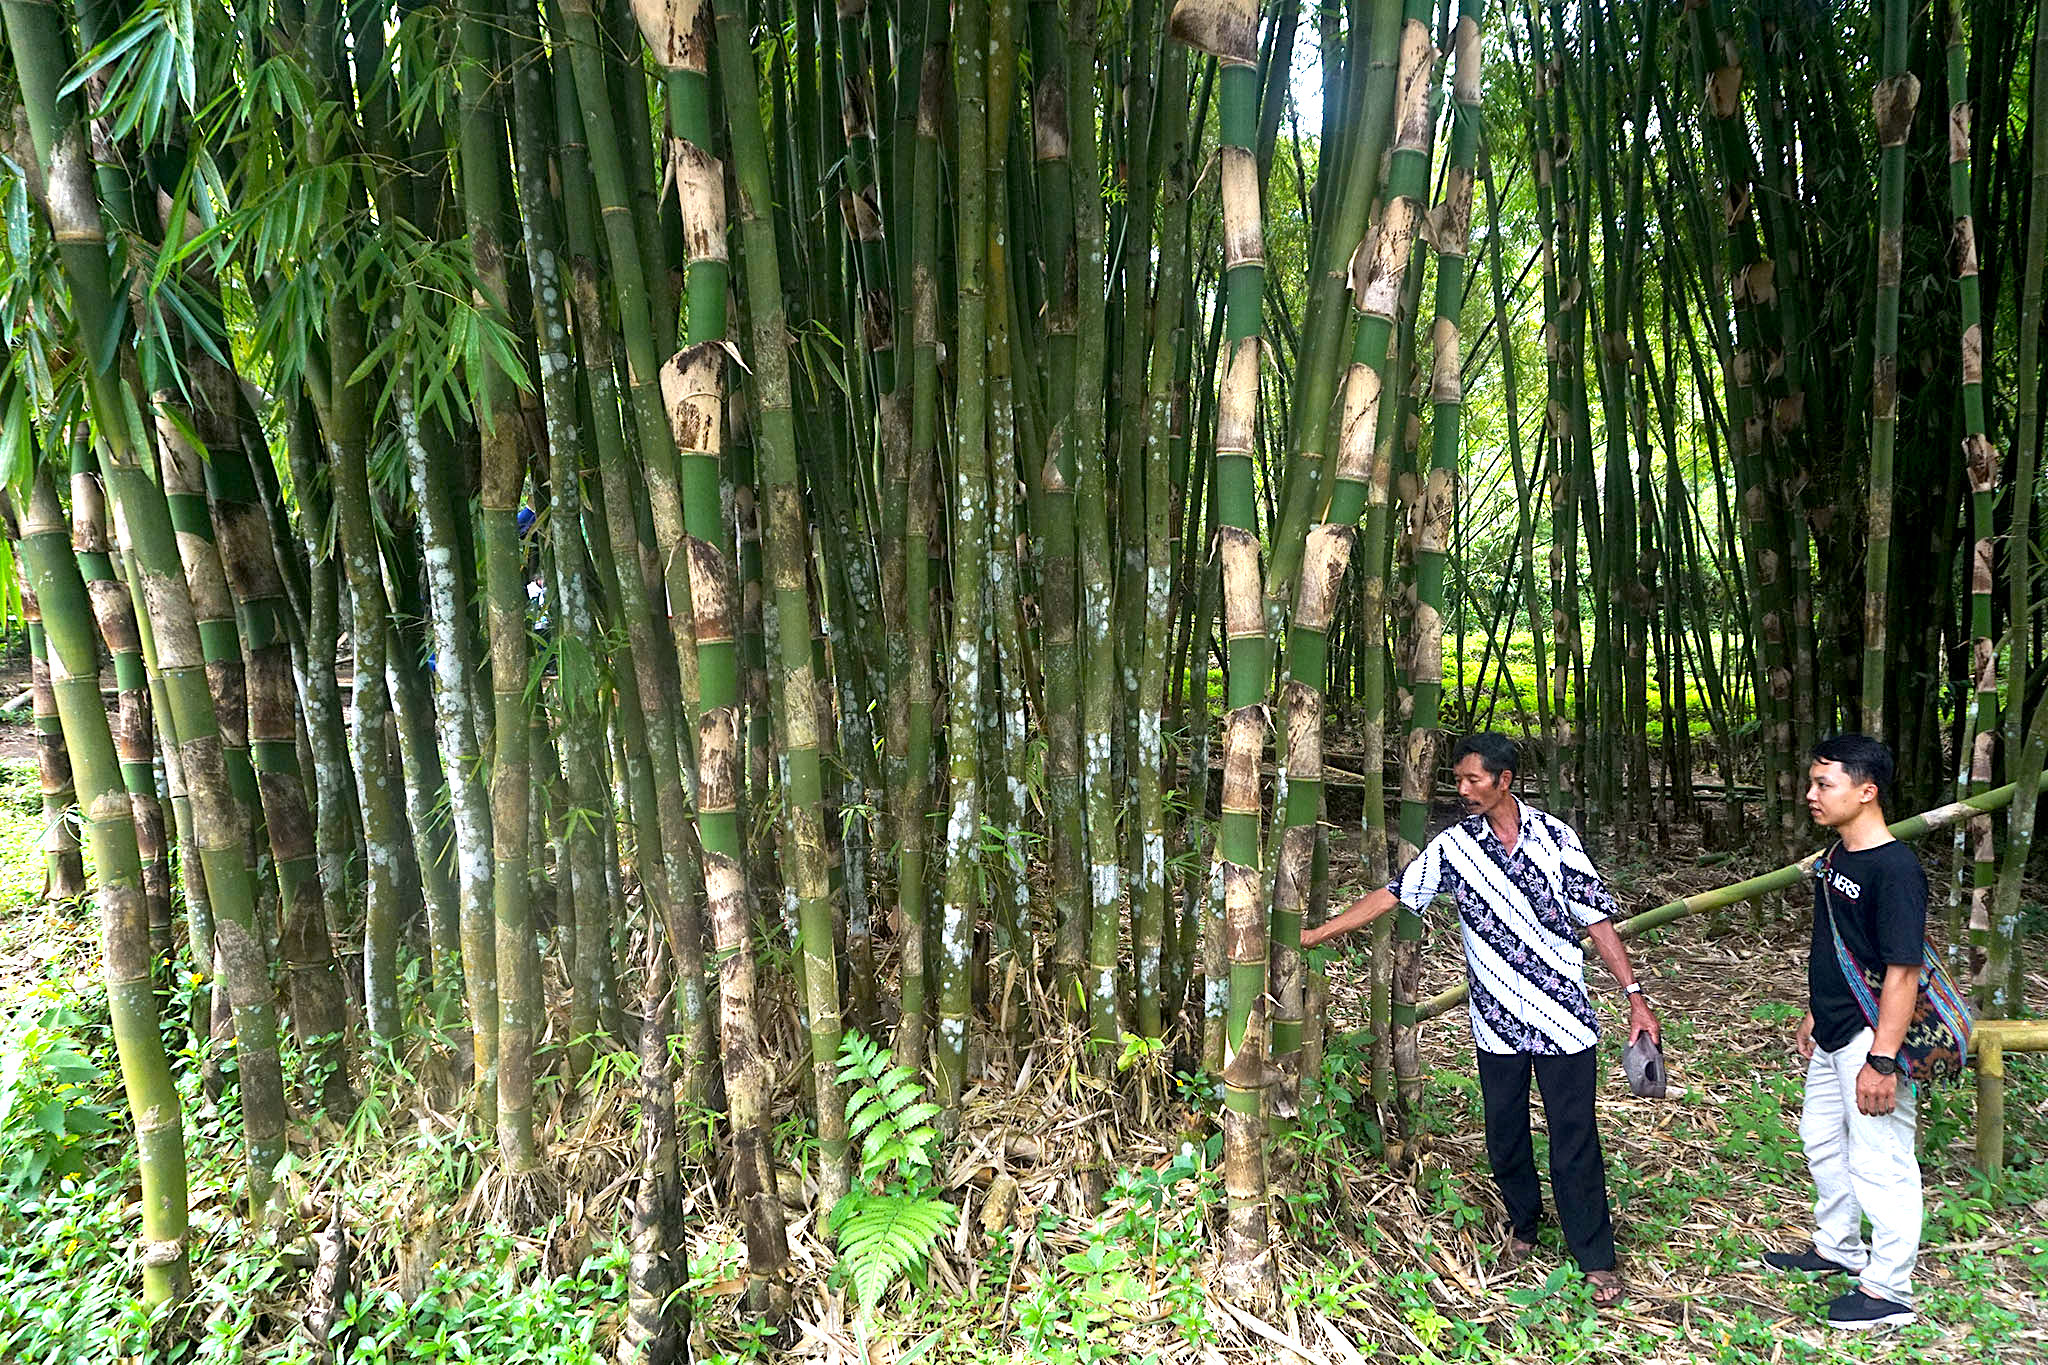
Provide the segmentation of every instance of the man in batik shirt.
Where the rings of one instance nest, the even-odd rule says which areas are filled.
[[[1369,924],[1401,903],[1420,914],[1443,894],[1457,906],[1470,985],[1469,1010],[1483,1095],[1488,1158],[1511,1224],[1502,1260],[1517,1265],[1533,1254],[1542,1207],[1528,1117],[1531,1074],[1542,1091],[1549,1134],[1552,1192],[1567,1246],[1593,1285],[1596,1305],[1616,1304],[1626,1292],[1618,1274],[1602,1154],[1594,1119],[1599,1024],[1584,982],[1581,931],[1588,935],[1628,1000],[1631,1042],[1644,1034],[1657,1041],[1660,1029],[1610,920],[1617,908],[1572,828],[1521,801],[1512,792],[1517,763],[1513,741],[1493,732],[1463,738],[1454,752],[1454,770],[1465,817],[1437,836],[1392,884],[1363,897],[1319,928],[1304,930],[1302,944],[1309,948]]]

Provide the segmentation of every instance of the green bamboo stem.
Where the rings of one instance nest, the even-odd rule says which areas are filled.
[[[365,1020],[371,1036],[384,1049],[395,1049],[404,1027],[398,984],[401,885],[396,859],[399,774],[394,771],[386,736],[391,703],[385,674],[389,637],[388,610],[368,477],[368,396],[360,384],[336,386],[324,417],[338,532],[337,541],[349,592],[354,663],[354,713],[352,730],[368,866],[362,966]],[[340,296],[331,309],[328,324],[330,350],[336,375],[352,374],[365,354],[363,321],[350,300]]]
[[[828,894],[824,832],[818,820],[823,796],[818,752],[819,724],[811,649],[806,568],[809,540],[797,467],[781,284],[782,272],[774,240],[765,138],[745,17],[737,0],[719,0],[715,7],[719,69],[740,197],[733,214],[745,261],[745,284],[750,306],[752,364],[759,417],[758,446],[767,511],[766,568],[776,598],[778,651],[785,684],[777,716],[778,738],[787,774],[783,818],[787,835],[781,859],[784,885],[794,895],[800,927],[801,980],[808,1013],[820,1153],[820,1203],[829,1209],[850,1186],[844,1097],[837,1080],[840,1027],[839,989],[833,941],[833,908]]]
[[[1343,343],[1350,333],[1351,311],[1346,307],[1351,265],[1365,234],[1380,181],[1397,100],[1396,73],[1404,0],[1374,0],[1363,30],[1354,28],[1346,43],[1344,101],[1346,125],[1357,129],[1321,149],[1325,168],[1335,154],[1342,154],[1342,174],[1333,177],[1334,195],[1324,189],[1320,170],[1316,184],[1321,198],[1315,223],[1315,259],[1302,332],[1304,338],[1282,496],[1283,518],[1273,537],[1274,550],[1265,588],[1270,599],[1292,601],[1312,525],[1322,518],[1334,471],[1326,466],[1340,383],[1348,365]]]
[[[600,828],[611,816],[603,777],[599,666],[590,646],[596,634],[586,567],[580,477],[585,453],[570,335],[570,287],[561,263],[562,228],[549,187],[544,147],[551,130],[543,125],[550,112],[546,83],[537,70],[517,87],[515,186],[532,292],[542,402],[549,457],[549,530],[553,549],[550,611],[556,648],[555,729],[570,809],[565,836],[568,860],[556,868],[557,883],[567,877],[576,918],[567,1064],[572,1082],[585,1074],[605,1034],[601,1003],[612,974],[612,928],[609,897],[603,882]],[[523,13],[514,30],[526,68],[537,67],[537,29]]]
[[[680,1086],[685,1104],[700,1105],[709,1095],[717,1060],[716,1024],[707,993],[703,949],[705,872],[693,843],[689,793],[698,746],[686,736],[673,653],[675,634],[663,639],[660,612],[652,595],[664,581],[628,559],[617,568],[618,612],[626,628],[629,655],[619,697],[622,709],[637,704],[653,790],[650,813],[658,830],[638,851],[643,866],[660,874],[651,884],[676,962],[676,1012],[686,1043]],[[589,403],[603,496],[603,523],[614,548],[637,544],[643,504],[621,422],[615,339],[601,304],[593,264],[598,252],[598,217],[579,105],[566,62],[556,73],[557,126],[580,347],[589,381]],[[687,252],[685,286],[689,338],[723,337],[725,308],[724,213],[716,166],[701,149],[708,140],[709,104],[704,64],[709,12],[701,7],[641,24],[657,60],[669,71],[670,119],[682,140],[674,149]],[[704,636],[713,627],[697,603],[700,586],[690,588],[694,622],[686,628],[695,653],[695,671],[707,698],[719,674],[720,641]],[[717,508],[716,444],[708,492],[693,481],[693,451],[683,446],[677,488],[685,534],[694,534],[705,497]],[[524,127],[526,108],[540,93],[527,91],[522,76],[514,79],[522,119],[518,141],[522,160],[544,165],[544,150]],[[696,829],[706,854],[714,847],[699,810]]]
[[[1166,871],[1167,822],[1164,797],[1165,725],[1172,549],[1169,527],[1174,509],[1170,485],[1175,387],[1188,343],[1184,300],[1191,288],[1187,205],[1192,175],[1188,128],[1188,54],[1185,45],[1169,42],[1162,57],[1160,118],[1161,166],[1158,295],[1150,337],[1142,461],[1144,490],[1142,639],[1137,688],[1137,750],[1134,759],[1140,858],[1132,883],[1134,976],[1137,1031],[1146,1038],[1159,1038],[1171,1006],[1165,986],[1168,929]]]
[[[308,563],[308,604],[297,662],[303,681],[302,705],[312,759],[316,826],[315,837],[329,934],[337,936],[351,931],[350,896],[361,872],[354,868],[358,801],[335,663],[341,629],[339,570],[327,550],[333,515],[315,405],[303,395],[292,416],[286,450],[297,509],[294,523]],[[157,707],[160,725],[165,708]]]
[[[472,381],[481,443],[479,501],[494,735],[489,787],[492,858],[493,951],[498,989],[497,1124],[499,1160],[514,1176],[529,1173],[539,1165],[533,1118],[534,1046],[544,1020],[529,875],[533,863],[531,747],[525,692],[529,661],[524,561],[516,520],[525,474],[513,385],[497,366],[481,365]],[[509,326],[510,304],[501,233],[509,209],[505,124],[499,92],[503,77],[493,38],[498,9],[489,4],[463,13],[460,34],[460,157],[463,206],[484,305]]]
[[[163,389],[152,395],[162,484],[195,615],[231,786],[252,831],[260,812],[248,744],[245,668],[233,601],[221,562],[205,490],[205,450],[234,442],[233,430],[224,431],[199,375],[194,375],[193,389],[201,396],[198,408],[187,408],[179,395]],[[253,874],[255,848],[246,851]]]
[[[1069,125],[1069,162],[1075,188],[1076,362],[1073,404],[1063,438],[1074,454],[1081,678],[1082,794],[1085,806],[1090,916],[1086,1011],[1098,1066],[1108,1067],[1121,1033],[1117,976],[1123,920],[1123,874],[1114,752],[1123,724],[1115,635],[1114,573],[1109,528],[1111,482],[1102,435],[1107,332],[1104,210],[1100,193],[1089,190],[1100,182],[1099,151],[1094,123],[1085,119]],[[1088,111],[1096,107],[1096,0],[1076,0],[1069,11],[1067,108]]]
[[[934,475],[938,386],[936,249],[937,230],[938,127],[946,48],[941,33],[924,48],[916,129],[916,196],[930,210],[914,220],[910,276],[912,357],[908,439],[903,492],[902,579],[906,618],[904,761],[896,821],[900,847],[898,881],[900,1019],[893,1053],[899,1062],[919,1069],[925,1064],[930,1016],[926,978],[928,892],[926,884],[931,753],[935,688],[930,556],[926,549],[935,518]]]
[[[303,1055],[317,1061],[319,1103],[332,1116],[345,1122],[357,1103],[348,1075],[346,992],[328,931],[313,819],[297,747],[299,696],[293,673],[289,639],[293,626],[270,530],[243,439],[223,441],[211,448],[206,477],[222,567],[236,604],[246,656],[249,747],[280,893],[279,954],[290,994],[292,1027]]]
[[[117,698],[113,735],[124,785],[130,796],[154,953],[167,962],[173,953],[171,883],[164,814],[154,769],[155,745],[151,699],[136,616],[125,578],[115,571],[107,528],[106,499],[94,444],[80,431],[71,442],[71,496],[72,542],[101,638],[114,669]],[[195,970],[210,971],[209,961],[192,963]]]
[[[987,105],[985,11],[969,4],[958,9],[952,51],[958,157],[955,178],[955,368],[960,399],[955,408],[953,467],[953,632],[948,715],[949,807],[943,911],[937,947],[938,1005],[932,1064],[937,1101],[956,1113],[964,1090],[966,1041],[971,1006],[969,965],[981,908],[981,828],[984,800],[978,733],[990,495],[987,394]]]
[[[1174,38],[1216,57],[1222,67],[1220,152],[1224,221],[1226,367],[1218,399],[1215,458],[1223,605],[1230,660],[1219,842],[1230,987],[1224,1039],[1226,1212],[1220,1273],[1226,1294],[1254,1308],[1270,1301],[1274,1290],[1265,1207],[1266,1182],[1262,1104],[1267,1073],[1264,1014],[1268,929],[1263,887],[1261,760],[1271,648],[1265,620],[1254,490],[1255,419],[1260,391],[1260,332],[1265,260],[1256,152],[1259,82],[1255,4],[1180,0],[1169,19]]]
[[[426,616],[433,646],[432,693],[436,739],[445,767],[454,850],[457,913],[476,1087],[474,1112],[488,1125],[496,1119],[499,1015],[498,977],[494,939],[491,810],[478,711],[472,701],[471,680],[481,670],[464,579],[458,560],[463,540],[458,532],[452,462],[430,449],[404,384],[396,396],[397,421],[417,516],[427,600]]]
[[[1344,564],[1335,557],[1348,548],[1348,530],[1363,502],[1367,516],[1365,606],[1368,656],[1384,651],[1381,621],[1386,591],[1380,557],[1385,554],[1395,443],[1403,434],[1384,404],[1403,296],[1412,290],[1426,192],[1433,112],[1426,75],[1436,58],[1428,37],[1426,4],[1411,0],[1403,14],[1392,139],[1383,210],[1373,233],[1360,247],[1352,272],[1357,332],[1339,432],[1337,487],[1346,491],[1318,536],[1315,559],[1331,567],[1305,564],[1303,585],[1334,598]],[[1410,681],[1414,717],[1403,747],[1400,843],[1395,871],[1413,858],[1421,846],[1409,809],[1413,784],[1434,781],[1434,698],[1441,684],[1441,535],[1448,531],[1451,471],[1432,473],[1422,517],[1425,544],[1436,543],[1435,598],[1419,594]],[[1401,1078],[1404,1106],[1413,1088],[1412,1031],[1404,1017],[1419,964],[1420,921],[1406,911],[1395,922],[1390,1014],[1394,1072]],[[1386,721],[1383,665],[1369,657],[1366,704],[1367,840],[1376,855],[1382,846],[1371,825],[1384,817],[1384,797],[1373,789],[1380,773]],[[1320,708],[1302,700],[1304,743],[1315,763],[1300,823],[1308,828],[1319,803]],[[1463,193],[1464,210],[1447,209],[1462,230],[1469,217],[1470,149],[1451,194]],[[1302,614],[1306,627],[1328,620],[1334,603],[1309,599]],[[1293,855],[1297,877],[1306,876],[1313,843],[1297,834]],[[1285,927],[1298,951],[1300,893],[1294,895],[1295,913]],[[1311,661],[1320,641],[1303,637]]]
[[[46,634],[52,688],[79,787],[84,828],[93,856],[111,1023],[139,1156],[142,1246],[138,1247],[144,1304],[154,1307],[186,1298],[192,1288],[187,1238],[187,1175],[180,1099],[159,1033],[148,916],[132,808],[100,696],[98,663],[86,586],[73,555],[66,521],[48,468],[37,477],[23,528],[22,557],[32,593],[48,610]],[[22,43],[15,5],[7,13],[10,41]]]
[[[1020,568],[1016,549],[1029,509],[1017,500],[1020,437],[1012,335],[1010,245],[1010,177],[999,169],[990,174],[986,240],[989,353],[988,370],[989,448],[993,502],[987,592],[997,648],[1002,786],[989,785],[1005,844],[1003,880],[1011,900],[997,915],[1005,938],[991,962],[992,989],[1001,991],[996,1027],[1014,1039],[1021,1036],[1026,1016],[1021,1009],[1009,1012],[1011,973],[1035,981],[1040,958],[1032,911],[1038,881],[1028,874],[1026,827],[1034,804],[1027,776],[1029,761],[1028,639],[1022,615]],[[1000,168],[1010,152],[1016,96],[1017,60],[1013,0],[992,0],[989,18],[990,53],[987,66],[988,146],[991,165]]]
[[[1085,1011],[1089,995],[1081,977],[1091,938],[1090,894],[1084,872],[1086,835],[1081,791],[1080,668],[1074,448],[1064,435],[1073,418],[1078,290],[1075,259],[1068,39],[1063,0],[1030,0],[1031,58],[1036,80],[1032,109],[1039,220],[1037,253],[1043,262],[1045,296],[1041,368],[1045,379],[1048,451],[1036,481],[1043,540],[1045,703],[1048,716],[1046,770],[1057,988],[1064,1009]]]

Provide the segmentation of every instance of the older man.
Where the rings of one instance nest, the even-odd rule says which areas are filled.
[[[1502,1259],[1517,1265],[1533,1254],[1542,1209],[1529,1122],[1531,1073],[1542,1090],[1549,1132],[1552,1193],[1567,1244],[1603,1307],[1619,1302],[1626,1292],[1618,1273],[1600,1143],[1594,1119],[1599,1023],[1584,982],[1580,931],[1585,930],[1629,1000],[1631,1037],[1659,1038],[1659,1025],[1609,919],[1617,908],[1571,827],[1515,797],[1516,753],[1512,740],[1491,732],[1468,735],[1454,751],[1454,770],[1465,817],[1437,836],[1390,886],[1374,891],[1302,938],[1306,948],[1365,926],[1401,904],[1421,913],[1441,894],[1451,895],[1458,910],[1470,984],[1469,1010],[1484,1104],[1488,1157],[1511,1224]]]

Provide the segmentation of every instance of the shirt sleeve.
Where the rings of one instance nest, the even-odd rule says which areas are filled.
[[[1896,869],[1884,878],[1875,916],[1875,937],[1880,956],[1886,964],[1920,966],[1924,962],[1928,887],[1924,871],[1910,849],[1900,845],[1904,855],[1897,859]]]
[[[1402,905],[1420,915],[1441,895],[1454,893],[1460,876],[1447,862],[1443,853],[1443,835],[1430,842],[1387,888]]]
[[[1560,879],[1569,911],[1582,926],[1588,927],[1615,917],[1620,907],[1599,876],[1575,831],[1561,821],[1553,821],[1551,826],[1560,850]]]

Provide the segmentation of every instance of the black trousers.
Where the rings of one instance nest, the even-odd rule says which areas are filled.
[[[1542,1208],[1530,1127],[1530,1083],[1532,1072],[1541,1090],[1549,1135],[1549,1161],[1553,1197],[1567,1245],[1582,1271],[1613,1269],[1616,1259],[1602,1153],[1594,1116],[1594,1098],[1597,1082],[1597,1047],[1565,1056],[1477,1053],[1489,1160],[1516,1238],[1535,1241]]]

